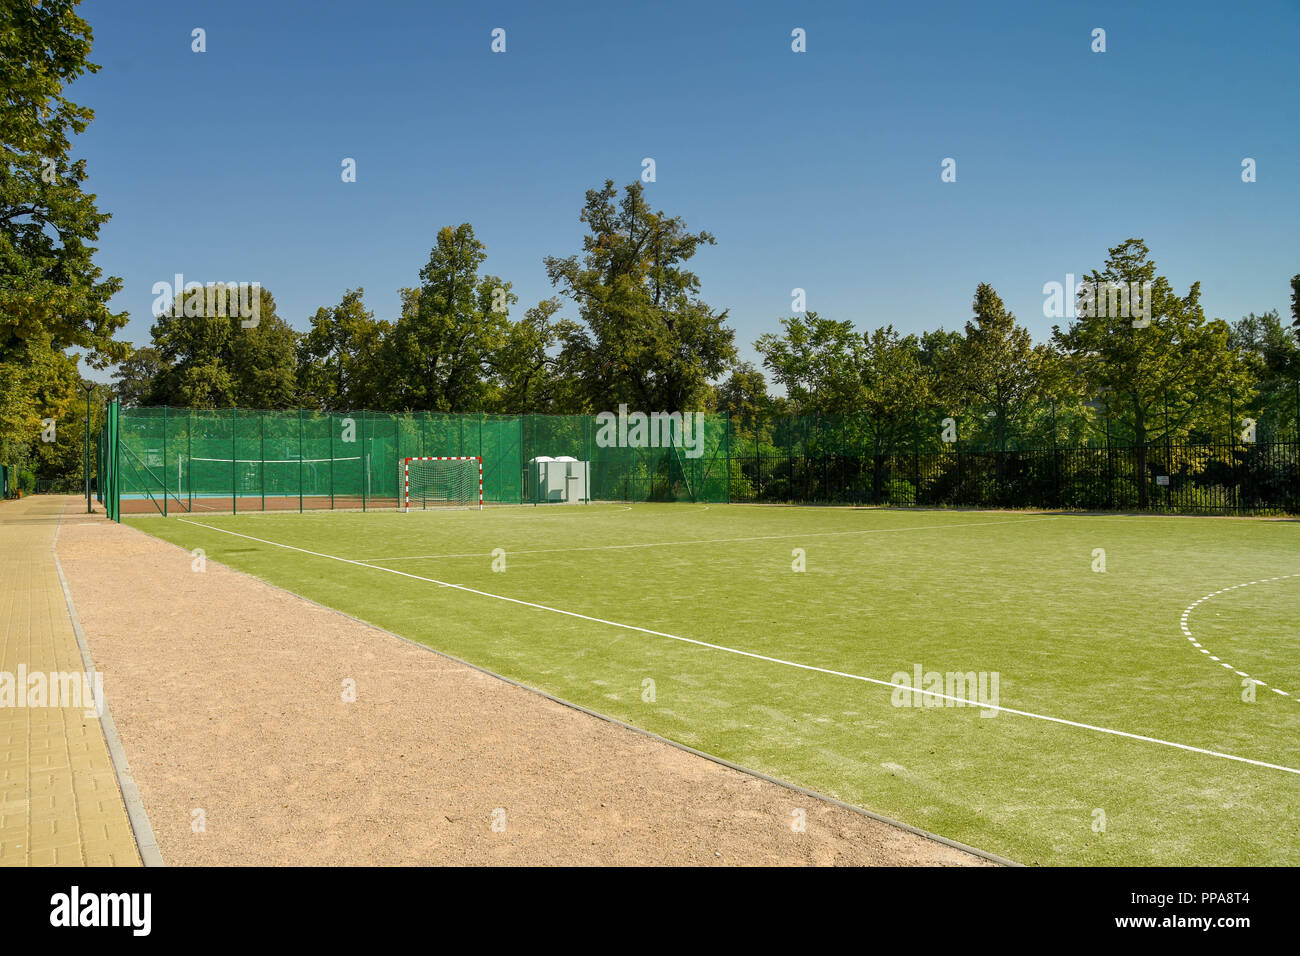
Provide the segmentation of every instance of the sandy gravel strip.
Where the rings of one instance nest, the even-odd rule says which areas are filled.
[[[189,552],[96,515],[64,518],[58,553],[162,855],[169,865],[551,864],[584,865],[990,865],[981,857],[709,760],[612,722],[599,719],[209,561],[205,573],[194,573]],[[342,700],[346,678],[356,681],[356,702]],[[795,809],[806,813],[806,832],[792,830]]]

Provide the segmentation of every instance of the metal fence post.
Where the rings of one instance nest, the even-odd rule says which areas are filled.
[[[163,515],[168,516],[168,500],[169,496],[167,485],[169,470],[167,448],[167,406],[163,406],[162,420],[162,437],[161,468],[163,484]]]
[[[232,407],[231,428],[232,432],[231,445],[232,473],[232,514],[237,514],[237,490],[238,486],[237,473],[237,408]]]

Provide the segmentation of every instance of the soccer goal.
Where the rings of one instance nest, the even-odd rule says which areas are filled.
[[[411,457],[402,459],[403,511],[409,511],[413,505],[422,508],[439,507],[476,508],[483,510],[482,461],[481,457]]]

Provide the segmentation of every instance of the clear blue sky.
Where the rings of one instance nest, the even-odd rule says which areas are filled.
[[[189,281],[261,281],[295,328],[357,285],[380,318],[396,318],[399,287],[415,285],[439,226],[469,221],[487,248],[486,270],[513,283],[522,309],[551,294],[541,259],[580,251],[579,210],[587,188],[637,179],[646,156],[658,163],[651,203],[719,239],[693,260],[706,302],[729,311],[743,357],[753,359],[752,341],[790,312],[790,289],[804,287],[811,310],[867,328],[890,323],[906,331],[962,326],[977,282],[989,281],[1039,340],[1050,334],[1041,286],[1101,265],[1108,247],[1141,236],[1178,290],[1200,279],[1207,315],[1233,320],[1250,311],[1289,310],[1289,277],[1300,271],[1300,5],[1294,0],[1199,2],[654,3],[198,2],[83,3],[101,72],[75,83],[70,95],[97,113],[75,150],[89,160],[90,188],[113,218],[102,231],[98,264],[126,282],[113,307],[132,313],[124,338],[147,345],[153,284],[181,271]],[[340,181],[342,158],[357,159],[358,182]],[[957,159],[957,183],[939,181],[944,157]],[[790,52],[794,27],[806,29],[808,53]],[[1241,182],[1242,158],[1257,160],[1258,182]],[[1106,29],[1107,53],[1089,51],[1094,27]],[[489,51],[495,27],[507,30],[507,53]],[[194,27],[206,29],[207,53],[190,52]]]

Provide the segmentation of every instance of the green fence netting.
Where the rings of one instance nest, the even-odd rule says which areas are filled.
[[[1300,393],[1255,396],[1250,402],[1173,400],[1146,409],[1139,442],[1131,413],[1098,401],[1063,406],[1049,403],[970,409],[925,408],[872,416],[866,412],[744,420],[703,413],[641,421],[610,416],[219,410],[111,407],[99,439],[99,491],[111,517],[126,513],[397,508],[402,502],[401,461],[408,457],[471,456],[482,459],[484,501],[490,505],[568,501],[789,502],[1248,513],[1300,511]],[[554,481],[556,470],[571,475],[576,467],[583,478]]]
[[[518,504],[570,500],[569,494],[554,495],[537,476],[541,463],[566,458],[585,465],[587,480],[579,485],[581,501],[617,500],[718,502],[727,500],[727,416],[701,413],[688,433],[667,431],[663,443],[602,445],[598,418],[587,415],[560,416],[420,413],[212,410],[165,408],[121,408],[114,402],[100,438],[100,473],[113,475],[104,492],[112,499],[111,514],[222,511],[397,508],[402,504],[402,461],[409,457],[480,457],[485,504]]]

